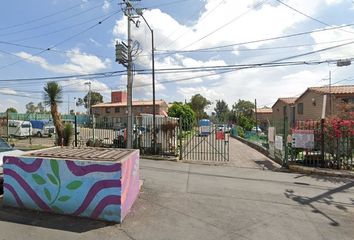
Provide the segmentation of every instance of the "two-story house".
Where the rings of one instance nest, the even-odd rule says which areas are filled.
[[[321,119],[323,106],[324,95],[327,95],[326,112],[325,110],[326,117],[333,115],[337,115],[342,110],[342,106],[347,104],[351,105],[350,108],[353,108],[354,100],[354,85],[345,85],[343,86],[332,86],[330,89],[329,86],[323,87],[311,87],[306,90],[295,102],[296,111],[295,116],[296,121],[315,120]]]
[[[111,126],[115,128],[126,127],[127,123],[127,93],[124,91],[115,91],[111,93],[111,102],[107,103],[102,103],[92,106],[93,112],[96,118],[96,122],[102,124],[106,126]],[[140,101],[132,101],[132,112],[134,117],[138,116],[141,114],[153,114],[153,101]],[[168,104],[163,100],[156,100],[155,105],[156,115],[160,115],[167,116]]]

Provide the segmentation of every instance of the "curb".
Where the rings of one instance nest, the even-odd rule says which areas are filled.
[[[315,175],[325,176],[330,177],[349,178],[354,179],[354,172],[350,172],[346,171],[342,172],[336,172],[323,169],[307,167],[303,166],[295,165],[289,165],[289,171],[294,173],[298,173],[310,175],[314,174]]]

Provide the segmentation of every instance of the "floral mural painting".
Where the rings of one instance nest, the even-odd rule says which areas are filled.
[[[57,161],[55,160],[50,160],[51,172],[46,174],[47,180],[44,179],[46,178],[37,174],[32,174],[32,177],[35,182],[39,185],[43,185],[44,186],[43,191],[49,203],[49,205],[52,209],[54,211],[60,213],[64,213],[64,211],[54,204],[58,201],[61,202],[65,202],[69,200],[70,200],[71,196],[69,195],[61,195],[60,197],[61,187],[61,183],[59,171],[59,165]],[[67,190],[75,190],[81,187],[83,181],[75,180],[66,185]],[[49,187],[44,187],[48,184],[52,184],[56,190],[53,195],[48,188]]]
[[[26,157],[5,157],[4,166],[4,204],[10,206],[77,216],[87,217],[95,219],[103,219],[108,221],[121,222],[130,209],[137,197],[139,192],[139,153],[137,152],[124,162],[75,161],[71,160],[46,159]]]

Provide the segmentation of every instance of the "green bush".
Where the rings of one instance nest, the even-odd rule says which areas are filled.
[[[73,125],[69,123],[67,123],[64,128],[63,137],[64,138],[63,145],[65,146],[69,146],[73,136],[74,131],[73,129]]]
[[[236,127],[237,131],[237,135],[242,138],[246,137],[245,136],[245,133],[243,128],[240,126],[238,126]]]

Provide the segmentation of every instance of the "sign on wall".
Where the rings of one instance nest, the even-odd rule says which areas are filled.
[[[293,148],[297,148],[312,149],[314,148],[314,131],[312,130],[293,130],[292,137],[293,138],[292,145]]]
[[[282,150],[283,148],[283,137],[278,135],[276,136],[275,137],[275,148],[279,150]]]
[[[273,143],[275,138],[275,127],[269,127],[268,130],[268,142],[269,142]]]

